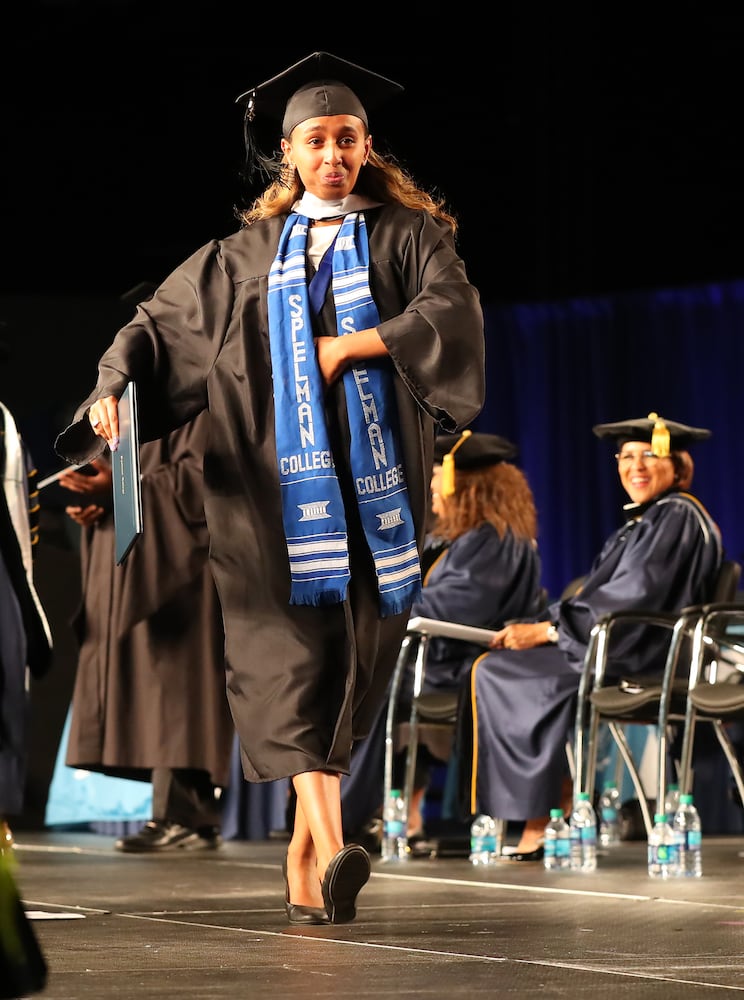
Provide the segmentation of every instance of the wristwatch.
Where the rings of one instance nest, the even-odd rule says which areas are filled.
[[[548,643],[557,644],[559,636],[558,629],[552,622],[548,627],[546,633],[546,639]]]

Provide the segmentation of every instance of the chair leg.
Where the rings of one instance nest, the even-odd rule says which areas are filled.
[[[383,782],[383,806],[389,799],[392,788],[395,747],[395,720],[402,681],[408,660],[409,650],[413,637],[407,635],[402,642],[391,683],[386,717],[384,771]]]
[[[692,786],[692,755],[697,717],[696,712],[688,705],[687,715],[684,726],[682,744],[678,769],[678,786],[681,793],[690,793]]]
[[[428,636],[424,635],[419,637],[414,667],[414,683],[409,722],[409,731],[404,783],[405,819],[407,832],[409,817],[409,807],[413,796],[418,746],[418,737],[419,719],[417,707],[417,699],[422,689],[426,658],[428,649]]]
[[[586,791],[593,800],[597,765],[599,726],[599,714],[592,704],[590,710],[588,734],[585,757],[583,784],[576,787],[574,792]]]

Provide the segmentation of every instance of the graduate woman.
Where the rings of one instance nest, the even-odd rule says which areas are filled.
[[[568,806],[561,789],[566,770],[565,743],[573,725],[575,701],[591,629],[601,616],[622,609],[672,612],[709,599],[723,555],[719,529],[701,503],[688,491],[694,467],[687,447],[710,436],[709,431],[651,416],[595,426],[595,435],[615,441],[619,480],[630,501],[624,508],[624,523],[608,538],[577,593],[550,606],[546,620],[505,626],[492,640],[493,649],[475,662],[471,676],[474,761],[472,811],[526,823],[513,860],[534,861],[542,859],[542,833],[551,807]],[[665,638],[649,628],[643,634],[629,628],[613,646],[612,675],[625,676],[656,667]]]
[[[374,151],[367,112],[402,89],[397,83],[323,52],[313,54],[242,95],[251,162],[271,172],[270,185],[243,215],[239,232],[207,243],[171,274],[116,337],[100,361],[97,384],[57,443],[57,451],[71,462],[89,459],[118,436],[117,402],[130,378],[138,385],[144,438],[157,438],[207,408],[212,414],[204,470],[211,562],[224,614],[228,697],[239,736],[245,777],[258,782],[291,777],[297,796],[296,818],[286,860],[286,910],[290,923],[344,922],[355,918],[357,894],[370,876],[369,857],[360,845],[343,845],[340,777],[349,771],[352,742],[366,734],[386,689],[420,582],[419,558],[424,536],[436,427],[453,432],[471,422],[483,406],[484,342],[481,303],[456,249],[454,219],[397,166]],[[281,150],[273,157],[260,156],[254,139],[258,121],[281,122]]]

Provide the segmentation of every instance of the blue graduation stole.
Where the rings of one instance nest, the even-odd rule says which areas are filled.
[[[268,296],[269,328],[274,390],[276,443],[283,516],[291,576],[290,603],[318,606],[344,601],[350,577],[346,518],[325,422],[324,385],[316,360],[306,273],[307,217],[292,213],[286,221],[269,275]],[[403,466],[399,460],[398,421],[390,359],[383,358],[357,364],[343,375],[351,438],[351,467],[362,526],[375,564],[382,618],[408,609],[419,594],[421,583],[418,553]],[[332,285],[339,336],[377,326],[380,318],[369,287],[369,249],[364,216],[353,212],[345,217],[332,250]],[[325,290],[322,284],[312,289],[318,311]]]

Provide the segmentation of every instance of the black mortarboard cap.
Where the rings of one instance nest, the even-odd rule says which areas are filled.
[[[265,115],[282,121],[282,134],[287,138],[295,126],[310,117],[343,114],[353,114],[369,126],[366,112],[404,89],[400,84],[360,66],[326,52],[318,50],[266,81],[239,95],[235,101],[246,104],[246,116],[249,121]]]
[[[711,437],[711,430],[694,427],[661,418],[657,413],[651,413],[645,418],[630,419],[612,423],[601,424],[594,426],[593,431],[598,438],[614,438],[619,446],[628,441],[648,441],[656,455],[663,457],[668,456],[671,450],[686,450],[693,442],[705,440]]]
[[[518,449],[513,443],[502,437],[494,434],[478,433],[467,430],[456,436],[452,435],[438,436],[435,441],[434,454],[434,461],[443,466],[442,485],[441,492],[443,496],[451,496],[455,491],[455,470],[469,471],[491,466],[516,457]]]

